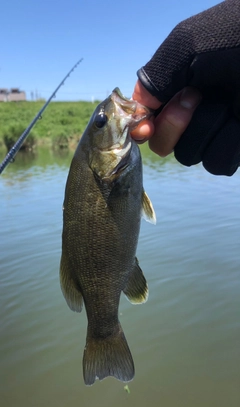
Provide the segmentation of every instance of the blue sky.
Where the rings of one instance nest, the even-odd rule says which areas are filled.
[[[55,100],[79,100],[104,99],[117,85],[126,96],[131,96],[136,79],[136,71],[148,61],[161,43],[178,22],[210,7],[220,1],[208,0],[195,1],[191,0],[149,0],[145,1],[127,0],[105,0],[101,1],[91,0],[20,0],[1,1],[0,11],[1,19],[0,27],[1,41],[0,68],[0,86],[5,88],[18,87],[26,91],[29,100],[31,91],[47,99],[73,65],[82,57],[85,58],[59,91]]]

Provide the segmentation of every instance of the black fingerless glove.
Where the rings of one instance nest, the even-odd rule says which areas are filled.
[[[138,71],[138,77],[145,88],[162,102],[167,102],[179,91],[186,86],[193,86],[199,89],[203,95],[203,100],[196,110],[190,124],[175,147],[175,157],[183,164],[189,166],[202,161],[205,168],[210,172],[217,175],[232,175],[237,169],[240,164],[240,0],[227,0],[218,5],[188,19],[177,25],[146,65]]]

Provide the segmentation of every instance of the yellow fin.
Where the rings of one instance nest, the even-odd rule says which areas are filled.
[[[146,280],[140,267],[137,258],[135,258],[135,262],[132,270],[130,274],[125,287],[123,291],[124,293],[132,304],[139,304],[144,303],[147,301],[148,297],[148,286]]]
[[[153,224],[156,224],[156,215],[152,204],[146,192],[143,189],[142,196],[142,215],[145,220]]]

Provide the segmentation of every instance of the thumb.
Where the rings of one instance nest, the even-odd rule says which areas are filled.
[[[132,98],[142,104],[150,108],[155,110],[159,108],[162,104],[156,97],[151,95],[142,84],[139,80],[137,80],[133,93]]]
[[[150,94],[141,83],[139,80],[136,83],[133,93],[132,98],[137,101],[143,105],[155,110],[160,107],[162,103],[155,97]],[[148,119],[149,120],[145,120],[138,125],[136,129],[135,129],[131,132],[131,136],[139,143],[145,142],[147,140],[154,134],[154,126],[153,121]]]

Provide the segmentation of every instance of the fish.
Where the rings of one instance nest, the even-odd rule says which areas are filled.
[[[135,371],[133,359],[118,317],[120,296],[122,291],[133,304],[145,303],[148,297],[148,286],[136,256],[136,252],[142,215],[152,223],[156,223],[156,216],[151,202],[143,187],[141,154],[137,143],[131,138],[130,133],[140,122],[152,115],[152,111],[138,102],[124,97],[117,87],[107,98],[97,106],[81,138],[71,163],[66,184],[63,211],[62,252],[60,266],[60,283],[63,295],[71,310],[81,313],[84,303],[88,321],[86,343],[83,356],[83,377],[86,385],[92,385],[97,379],[102,380],[110,375],[123,382],[128,382],[133,379]]]

